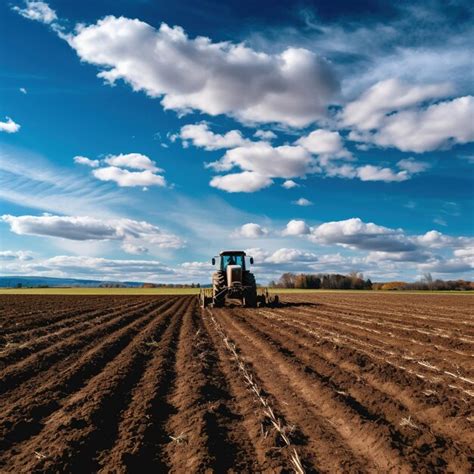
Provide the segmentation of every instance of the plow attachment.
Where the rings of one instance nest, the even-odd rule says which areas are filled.
[[[257,290],[256,307],[262,307],[277,306],[279,302],[279,296],[270,294],[267,288],[262,288]],[[201,289],[198,296],[200,304],[200,306],[204,308],[209,307],[217,307],[216,300],[213,295],[213,289]],[[241,298],[237,298],[233,297],[232,300],[239,300],[242,306],[247,307],[251,307],[256,305],[249,305],[246,301],[243,295]]]

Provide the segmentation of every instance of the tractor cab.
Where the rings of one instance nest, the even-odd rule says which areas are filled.
[[[221,272],[226,272],[228,266],[240,266],[243,273],[246,269],[246,263],[245,261],[246,253],[242,251],[222,251],[217,258],[220,258],[219,264],[219,268]],[[216,257],[212,259],[212,264],[215,265],[216,261]],[[254,258],[250,257],[250,264],[253,264],[253,259]]]

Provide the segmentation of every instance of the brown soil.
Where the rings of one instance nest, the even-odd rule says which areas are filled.
[[[474,336],[473,297],[460,295],[360,294],[285,294],[279,308],[244,309],[236,307],[201,311],[194,296],[0,296],[0,472],[302,472],[472,472],[474,467]]]

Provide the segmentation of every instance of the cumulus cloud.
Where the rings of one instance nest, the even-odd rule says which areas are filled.
[[[0,219],[9,224],[11,231],[19,235],[31,235],[58,238],[77,241],[103,241],[108,240],[121,242],[124,251],[135,254],[146,252],[149,247],[163,249],[184,247],[184,243],[181,238],[173,234],[165,232],[158,227],[147,222],[128,219],[99,219],[87,216],[65,216],[49,215],[35,216],[27,215],[21,216],[3,215]]]
[[[295,236],[306,235],[310,233],[310,228],[305,221],[301,220],[290,220],[287,224],[284,230],[282,231],[282,235],[287,236]]]
[[[400,182],[405,181],[411,178],[411,174],[407,170],[395,171],[390,168],[371,165],[355,166],[351,164],[341,164],[328,163],[324,168],[325,175],[332,177],[338,177],[348,179],[359,179],[362,181]]]
[[[388,79],[377,83],[371,87],[356,100],[347,104],[342,113],[342,121],[343,125],[367,131],[378,128],[382,125],[387,115],[393,112],[402,110],[411,107],[428,100],[445,97],[451,90],[450,84],[434,84],[414,85],[408,84],[398,79]]]
[[[198,124],[189,124],[182,127],[179,136],[184,142],[191,141],[194,146],[203,148],[209,151],[221,149],[233,148],[245,145],[252,142],[243,137],[241,132],[238,130],[232,130],[222,135],[212,132],[209,128],[207,123],[203,122]]]
[[[435,230],[431,230],[422,235],[416,237],[416,241],[421,245],[428,248],[443,248],[447,247],[462,248],[468,248],[474,244],[474,238],[462,237],[455,237],[447,235]]]
[[[417,161],[413,158],[409,158],[407,159],[403,159],[398,162],[397,165],[400,169],[408,171],[408,172],[413,174],[422,172],[427,170],[430,166],[427,162]]]
[[[76,156],[73,158],[74,162],[74,163],[87,166],[94,168],[98,167],[101,161],[97,160],[93,160],[83,156]]]
[[[111,181],[115,182],[121,187],[128,187],[143,186],[145,191],[147,186],[157,186],[166,187],[166,179],[158,173],[165,171],[155,165],[157,164],[147,156],[139,153],[128,153],[130,154],[109,155],[103,160],[94,160],[81,156],[74,157],[75,163],[95,168],[92,172],[93,176],[102,181]],[[102,162],[111,166],[101,166]],[[140,170],[142,171],[129,171],[131,170]]]
[[[262,129],[258,130],[254,133],[254,137],[259,138],[265,141],[270,141],[278,137],[277,136],[274,132],[273,132],[270,130],[260,130]]]
[[[256,142],[251,145],[243,147],[238,147],[227,151],[221,159],[207,165],[217,171],[228,171],[235,167],[239,167],[244,171],[250,171],[269,178],[290,178],[302,176],[311,171],[314,162],[309,152],[300,146],[292,146],[286,145],[275,147],[265,142]]]
[[[394,78],[375,84],[357,100],[348,104],[343,111],[341,117],[341,124],[350,130],[349,139],[359,142],[372,144],[382,147],[393,147],[403,151],[421,153],[442,148],[450,148],[456,144],[463,144],[474,141],[474,96],[466,96],[428,105],[423,105],[426,101],[445,97],[451,90],[449,85],[441,84],[409,85]]]
[[[242,174],[234,174],[215,178],[211,181],[211,185],[227,191],[231,188],[234,193],[241,187],[246,193],[262,189],[271,184],[267,178],[286,178],[282,186],[288,190],[298,186],[296,182],[289,178],[304,177],[309,174],[319,173],[331,177],[369,181],[400,182],[410,179],[414,173],[419,172],[426,169],[426,164],[410,159],[400,160],[398,164],[399,170],[372,165],[357,166],[353,164],[341,163],[341,160],[354,160],[353,156],[344,146],[342,137],[339,133],[320,129],[300,138],[290,145],[274,146],[265,141],[256,142],[248,141],[244,144],[228,150],[219,160],[207,164],[206,166],[219,172],[231,171],[235,166],[246,172],[253,172],[251,186],[237,186],[235,181],[249,180],[250,176]],[[209,131],[206,125],[199,127],[200,133],[205,131],[206,135],[200,136],[200,146],[209,146],[213,149],[224,147],[224,143],[230,144],[225,135],[217,135]],[[245,140],[239,133],[233,138]],[[193,124],[191,130],[196,131]]]
[[[330,245],[338,245],[354,249],[368,250],[390,252],[399,252],[417,250],[417,245],[407,238],[402,229],[393,229],[371,223],[365,223],[359,218],[352,218],[347,220],[339,221],[327,222],[313,228],[309,237],[311,241],[321,244]]]
[[[10,117],[6,117],[4,122],[0,121],[0,132],[12,133],[16,133],[20,130],[21,126],[13,121]]]
[[[24,8],[21,8],[17,6],[13,6],[13,10],[17,11],[20,15],[28,19],[41,22],[46,24],[50,24],[57,20],[57,16],[55,11],[46,3],[42,1],[26,0],[26,4]]]
[[[352,156],[350,152],[345,149],[341,135],[337,132],[328,131],[328,130],[319,129],[310,133],[309,135],[299,138],[295,143],[302,146],[311,153],[316,154],[320,156],[320,161],[327,161],[332,158],[345,158],[350,159]]]
[[[245,172],[229,174],[221,176],[215,176],[210,182],[210,186],[229,192],[253,192],[258,191],[269,186],[273,183],[272,179],[255,172],[247,171],[243,171]]]
[[[366,165],[357,168],[356,171],[357,175],[361,181],[383,181],[385,182],[404,181],[410,178],[410,176],[406,170],[395,172],[389,168],[383,168],[376,166],[370,165]]]
[[[98,179],[102,181],[112,181],[117,183],[120,187],[151,186],[155,185],[163,187],[166,186],[166,181],[163,176],[155,174],[149,170],[140,171],[135,172],[113,166],[108,167],[93,169],[93,175]]]
[[[135,90],[143,91],[152,97],[160,97],[164,108],[184,112],[195,110],[212,115],[226,114],[245,122],[276,122],[295,127],[306,126],[325,115],[327,105],[338,90],[339,86],[330,66],[324,59],[313,52],[302,48],[288,48],[276,55],[256,51],[241,43],[222,42],[216,43],[205,37],[189,38],[181,26],[170,27],[163,22],[158,30],[141,20],[121,17],[107,16],[91,26],[77,25],[75,32],[67,37],[69,44],[83,61],[96,65],[102,69],[98,76],[112,84],[119,80],[127,82]]]
[[[474,263],[470,260],[455,258],[450,258],[446,259],[442,258],[439,258],[432,261],[425,263],[419,265],[420,270],[424,272],[430,272],[442,274],[459,273],[467,273],[472,274],[472,270],[474,269]]]
[[[282,248],[277,250],[265,258],[264,262],[269,263],[278,264],[294,262],[313,262],[318,260],[317,255],[311,252],[307,252],[297,249]]]
[[[294,204],[305,207],[306,206],[311,206],[313,203],[309,200],[305,198],[302,197],[295,201],[294,200]]]
[[[155,172],[162,172],[163,170],[157,167],[155,163],[148,156],[138,153],[130,153],[128,154],[110,155],[106,157],[105,162],[110,165],[116,167],[123,167],[127,168],[143,170],[147,170]]]
[[[300,187],[298,186],[300,185],[293,180],[286,180],[282,183],[282,187],[286,189],[292,189],[296,187]]]
[[[253,239],[266,236],[268,234],[268,230],[260,225],[255,223],[247,223],[243,225],[238,229],[234,232],[234,236],[239,237]]]

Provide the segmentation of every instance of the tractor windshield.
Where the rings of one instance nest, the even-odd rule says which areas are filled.
[[[228,265],[238,265],[243,267],[244,265],[244,257],[240,255],[227,255],[221,257],[221,270],[225,271]]]

